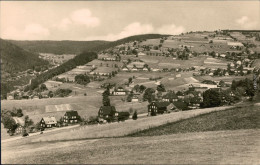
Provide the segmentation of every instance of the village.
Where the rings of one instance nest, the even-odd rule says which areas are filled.
[[[26,134],[21,132],[35,132],[56,127],[66,126],[76,124],[93,124],[102,123],[119,122],[131,119],[137,119],[137,116],[155,116],[161,114],[202,108],[207,107],[204,99],[206,91],[212,94],[218,94],[220,98],[215,106],[231,105],[243,99],[249,99],[250,94],[244,95],[243,91],[233,90],[231,88],[234,84],[234,80],[241,81],[245,78],[251,78],[256,69],[259,53],[257,49],[253,46],[248,46],[259,42],[238,32],[214,31],[216,32],[192,32],[184,34],[155,39],[150,39],[142,41],[135,41],[119,45],[98,53],[98,58],[84,65],[78,66],[74,69],[54,77],[42,84],[36,89],[32,91],[24,88],[19,89],[7,94],[7,101],[18,100],[16,101],[37,100],[51,100],[38,107],[34,107],[33,104],[27,104],[31,107],[21,105],[16,106],[6,106],[10,109],[5,112],[10,113],[18,108],[26,113],[27,118],[14,116],[15,123],[17,127],[10,135]],[[80,106],[75,103],[63,101],[61,104],[54,103],[48,104],[52,99],[63,98],[73,98],[78,96],[82,99],[91,97],[99,99],[98,104],[90,103],[86,108],[86,103],[80,103]],[[41,54],[42,58],[48,58],[55,65],[59,65],[66,61],[63,56],[58,58],[62,61],[55,62],[54,55],[46,54]],[[34,108],[41,113],[30,113]],[[31,124],[25,124],[30,116]],[[88,112],[88,108],[92,108],[91,113]],[[103,103],[106,99],[110,103]]]

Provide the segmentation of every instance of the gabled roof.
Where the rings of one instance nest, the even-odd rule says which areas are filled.
[[[46,125],[47,124],[57,124],[57,121],[55,117],[43,117],[43,119]]]
[[[26,125],[25,124],[24,118],[14,117],[12,118],[14,119],[16,124],[18,124],[22,126]]]
[[[155,104],[158,108],[165,107],[166,107],[172,103],[169,102],[154,102]]]
[[[75,111],[71,110],[73,111],[68,111],[64,114],[67,115],[69,117],[74,116],[78,116],[78,112],[76,111]]]
[[[166,94],[161,98],[173,99],[177,99],[178,98],[176,94],[172,92],[170,92]]]
[[[103,111],[103,115],[109,115],[113,113],[114,112],[116,112],[115,106],[101,106],[100,109],[101,110]]]

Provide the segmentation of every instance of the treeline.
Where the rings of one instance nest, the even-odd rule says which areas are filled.
[[[102,46],[108,43],[108,41],[20,41],[10,40],[8,41],[23,48],[30,51],[40,53],[51,53],[60,55],[63,54],[78,54],[85,51],[87,49],[86,48],[90,51],[94,48],[100,46]]]
[[[74,58],[53,69],[39,75],[37,78],[33,79],[32,79],[30,87],[26,89],[30,89],[32,90],[36,88],[41,84],[49,79],[50,79],[58,75],[66,72],[74,68],[79,65],[83,65],[97,58],[97,54],[94,52],[84,52],[78,55]]]

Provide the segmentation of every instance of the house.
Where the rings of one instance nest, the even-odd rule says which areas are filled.
[[[115,88],[115,87],[111,89],[110,88],[110,93],[111,95],[120,96],[125,96],[127,92],[123,87],[119,87]]]
[[[118,60],[117,56],[108,54],[99,54],[98,57],[99,60],[110,61],[117,61]]]
[[[138,71],[137,67],[135,66],[130,70],[133,71]]]
[[[148,71],[148,69],[149,68],[145,67],[144,66],[143,71]]]
[[[133,96],[131,100],[131,102],[138,102],[139,100],[137,96]]]
[[[158,114],[156,113],[162,114],[168,111],[168,110],[172,110],[172,109],[176,108],[172,103],[168,102],[155,102],[155,101],[151,103],[148,106],[148,116],[151,116],[149,115],[154,116]]]
[[[19,125],[15,130],[15,134],[21,134],[23,132],[24,128],[23,126]]]
[[[147,55],[145,53],[141,52],[140,53],[139,51],[138,56],[142,56]]]
[[[126,67],[124,67],[123,66],[122,71],[128,71],[130,70]]]
[[[162,100],[168,102],[178,101],[178,98],[176,94],[172,92],[167,93],[166,95],[162,96]]]
[[[79,116],[77,111],[72,110],[70,111],[66,111],[66,113],[64,115],[63,119],[64,123],[78,123],[78,122],[80,118],[80,116]]]
[[[13,117],[13,118],[15,122],[18,126],[15,130],[16,135],[17,134],[21,134],[23,132],[25,123],[24,118],[20,117]]]
[[[55,117],[51,117],[50,116],[46,117],[43,117],[40,122],[40,126],[44,128],[51,128],[57,126],[57,121]]]
[[[14,93],[7,93],[7,100],[14,100]]]
[[[104,121],[104,120],[108,121],[112,121],[117,119],[118,115],[118,111],[117,113],[115,106],[101,106],[98,112],[98,117],[100,121]]]

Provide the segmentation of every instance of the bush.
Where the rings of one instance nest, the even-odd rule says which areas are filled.
[[[62,89],[60,88],[55,91],[55,96],[61,97],[65,97],[69,95],[72,91],[71,89]]]
[[[137,120],[138,116],[137,115],[137,111],[135,111],[132,117],[133,120]]]
[[[124,121],[128,119],[129,119],[130,113],[128,112],[118,112],[118,121]]]

